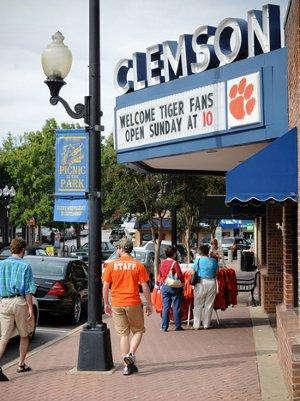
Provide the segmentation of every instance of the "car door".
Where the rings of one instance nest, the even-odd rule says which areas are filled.
[[[75,297],[78,293],[83,303],[86,303],[88,294],[87,287],[88,287],[87,280],[87,276],[84,269],[85,265],[84,262],[80,261],[81,260],[78,260],[70,262],[70,275],[73,287],[74,287],[74,295]]]

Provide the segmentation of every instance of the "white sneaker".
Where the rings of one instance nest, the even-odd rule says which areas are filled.
[[[131,365],[135,364],[135,355],[132,354],[132,353],[128,353],[130,354],[127,354],[123,356],[123,360],[126,365]]]

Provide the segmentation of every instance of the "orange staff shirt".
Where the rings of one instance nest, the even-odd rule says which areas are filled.
[[[121,306],[132,306],[141,304],[141,299],[139,293],[139,284],[149,281],[149,275],[144,265],[139,261],[135,259],[129,254],[124,254],[119,258],[107,264],[105,271],[103,274],[103,280],[111,285],[111,294],[112,306],[118,307]]]

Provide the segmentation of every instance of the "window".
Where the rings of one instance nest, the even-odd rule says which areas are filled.
[[[86,274],[84,270],[82,265],[78,263],[71,263],[71,273],[74,279],[77,280],[86,279]]]

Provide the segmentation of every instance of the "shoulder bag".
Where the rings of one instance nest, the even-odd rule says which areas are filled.
[[[170,287],[177,288],[178,288],[182,287],[182,283],[180,279],[178,277],[176,272],[173,276],[172,271],[173,267],[176,262],[177,261],[173,261],[173,262],[170,268],[168,275],[165,280],[164,283],[166,285]]]
[[[200,279],[200,277],[199,277],[197,272],[195,269],[194,273],[190,279],[190,283],[193,287],[194,286],[199,283]],[[199,266],[199,258],[198,260],[198,268]]]

